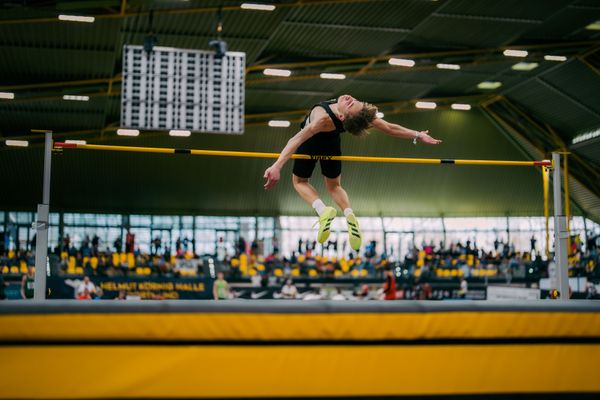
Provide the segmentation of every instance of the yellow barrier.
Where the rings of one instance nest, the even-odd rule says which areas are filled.
[[[600,398],[600,376],[596,367],[600,352],[600,311],[591,301],[568,307],[554,303],[515,306],[467,302],[434,306],[425,302],[392,313],[394,302],[378,304],[369,311],[364,306],[346,304],[342,312],[336,311],[333,304],[317,304],[302,311],[290,302],[282,307],[266,307],[249,312],[236,310],[250,305],[234,302],[219,311],[219,303],[205,306],[195,302],[145,302],[137,307],[119,302],[57,303],[31,304],[4,306],[0,318],[0,399],[52,399],[239,398],[324,397],[445,396],[543,394],[549,399],[565,394],[584,394],[588,398]],[[94,360],[94,368],[102,372],[102,379],[89,379],[89,370],[72,364],[83,357]],[[423,374],[425,370],[441,371],[435,374]]]
[[[596,344],[571,344],[477,345],[469,344],[418,346],[323,345],[319,346],[185,345],[141,345],[129,346],[109,345],[9,346],[0,347],[0,356],[5,367],[0,375],[0,399],[116,399],[253,398],[257,399],[291,397],[295,398],[318,397],[352,398],[359,396],[366,398],[390,396],[448,396],[472,398],[476,395],[546,394],[547,399],[558,398],[559,394],[571,393],[570,398],[592,398],[591,394],[600,394],[600,381],[597,370],[597,360],[600,355],[600,346]],[[93,361],[95,370],[101,373],[101,379],[91,379],[89,370],[72,362],[86,357]],[[588,395],[576,397],[573,393]]]

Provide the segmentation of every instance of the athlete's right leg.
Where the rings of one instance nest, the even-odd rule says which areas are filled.
[[[337,213],[334,207],[327,207],[320,199],[316,190],[309,182],[309,178],[303,178],[293,175],[293,186],[303,200],[305,201],[313,207],[319,216],[319,228],[317,240],[322,244],[329,238],[331,225]]]

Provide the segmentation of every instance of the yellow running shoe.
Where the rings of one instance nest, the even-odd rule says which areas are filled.
[[[331,224],[335,217],[337,213],[335,208],[331,207],[326,207],[322,214],[320,215],[319,220],[319,228],[318,235],[317,239],[320,244],[323,244],[328,238],[330,234],[330,230]]]
[[[350,245],[353,250],[358,251],[360,248],[362,240],[357,219],[353,213],[351,213],[346,217],[347,221],[348,230],[349,238]]]

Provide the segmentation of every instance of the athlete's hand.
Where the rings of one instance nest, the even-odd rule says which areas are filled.
[[[442,140],[435,139],[433,138],[428,134],[430,132],[427,130],[425,131],[420,131],[419,137],[419,141],[426,144],[437,144],[442,143]]]
[[[264,178],[267,179],[266,184],[265,182],[264,189],[266,190],[270,189],[275,186],[280,179],[280,170],[277,166],[273,165],[267,169],[264,174]]]

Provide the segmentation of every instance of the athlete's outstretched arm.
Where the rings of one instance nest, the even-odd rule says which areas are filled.
[[[423,143],[430,144],[438,144],[442,142],[441,140],[435,139],[428,134],[429,130],[423,131],[416,131],[402,126],[397,124],[390,123],[382,119],[378,118],[373,120],[371,124],[375,128],[390,136],[414,140],[415,139]]]
[[[264,174],[264,178],[267,180],[264,186],[265,189],[269,189],[276,185],[280,178],[280,171],[285,164],[295,152],[301,144],[317,133],[323,131],[329,120],[329,117],[325,115],[308,124],[294,136],[288,140],[287,144],[281,152],[276,162],[267,169]]]

